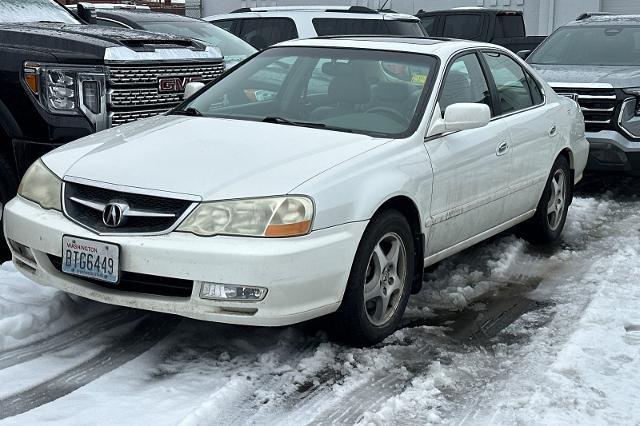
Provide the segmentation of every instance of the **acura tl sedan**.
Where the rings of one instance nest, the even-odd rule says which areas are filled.
[[[17,269],[36,282],[105,303],[176,314],[208,321],[259,326],[282,326],[327,315],[328,327],[336,336],[358,346],[378,342],[397,329],[410,295],[421,288],[423,268],[520,223],[523,234],[533,242],[550,243],[561,235],[575,182],[581,179],[588,154],[583,117],[576,103],[558,95],[525,63],[502,47],[474,42],[382,37],[340,37],[290,41],[267,49],[201,90],[169,113],[91,135],[49,153],[33,164],[21,182],[19,193],[5,208],[5,232]]]

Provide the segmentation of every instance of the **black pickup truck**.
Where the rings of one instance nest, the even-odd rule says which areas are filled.
[[[487,42],[503,46],[514,52],[525,50],[533,50],[544,40],[546,36],[527,36],[522,12],[497,9],[474,8],[470,7],[449,10],[429,11],[420,10],[417,15],[428,35],[434,37],[445,37]]]
[[[88,5],[80,7],[78,15],[73,14],[54,0],[2,0],[0,7],[0,213],[4,203],[15,194],[20,176],[34,160],[55,147],[100,130],[164,112],[182,101],[185,85],[191,81],[209,82],[224,72],[224,61],[218,49],[187,38],[134,30],[111,28],[88,24],[95,20],[95,9]],[[0,225],[0,252],[4,241]]]

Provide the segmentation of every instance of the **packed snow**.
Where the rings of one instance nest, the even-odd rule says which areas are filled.
[[[103,305],[36,284],[20,276],[9,261],[0,266],[0,424],[135,424],[178,425],[247,424],[310,424],[636,424],[640,422],[640,287],[640,202],[635,181],[625,181],[630,190],[608,192],[595,185],[574,199],[561,243],[550,247],[533,247],[514,234],[503,234],[426,270],[423,291],[412,298],[401,329],[380,344],[370,348],[349,348],[329,341],[319,320],[293,327],[269,329],[213,324],[166,315]]]

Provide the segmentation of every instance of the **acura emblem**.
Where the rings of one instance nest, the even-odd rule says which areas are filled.
[[[129,207],[126,203],[110,202],[104,209],[102,218],[103,222],[107,227],[114,228],[121,226],[124,222],[125,214]]]

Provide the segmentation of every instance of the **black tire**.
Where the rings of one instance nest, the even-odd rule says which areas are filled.
[[[573,184],[569,164],[564,156],[560,156],[555,161],[548,178],[542,195],[537,206],[535,215],[523,224],[523,236],[530,242],[536,244],[549,244],[554,242],[560,237],[566,220],[568,208],[572,197],[573,189]],[[561,207],[554,213],[549,213],[551,198],[553,195],[555,200],[554,204],[557,208],[559,196],[555,189],[554,182],[560,175],[564,181],[564,201]]]
[[[15,196],[18,184],[13,165],[0,155],[0,202],[3,207],[9,200]],[[10,259],[10,253],[4,237],[3,224],[3,220],[0,219],[0,263]]]
[[[330,332],[334,338],[355,346],[365,346],[377,343],[395,331],[400,323],[410,295],[414,273],[414,241],[410,227],[405,217],[396,210],[387,210],[375,216],[368,226],[359,244],[355,257],[341,306],[331,320]],[[365,284],[368,279],[370,283],[378,282],[379,295],[365,302]],[[398,248],[398,260],[394,268],[392,260],[383,267],[378,260],[381,252],[387,262],[395,251],[394,247]],[[385,310],[384,299],[388,299],[389,307]],[[377,246],[383,251],[374,253]],[[375,276],[379,267],[379,281]],[[399,260],[404,256],[404,261]]]

